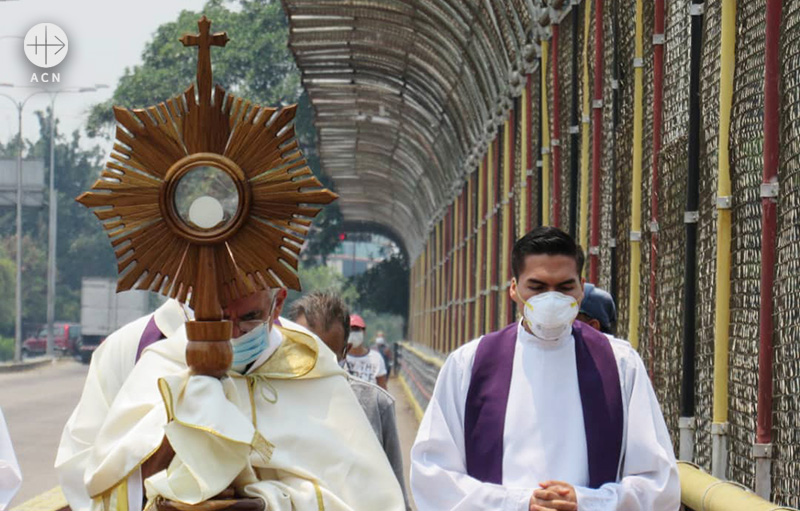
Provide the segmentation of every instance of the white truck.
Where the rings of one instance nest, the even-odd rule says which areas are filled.
[[[139,290],[134,290],[116,293],[116,279],[89,277],[82,280],[81,307],[81,339],[77,350],[84,362],[89,362],[92,353],[107,336],[122,326],[150,312],[149,300],[150,292]]]

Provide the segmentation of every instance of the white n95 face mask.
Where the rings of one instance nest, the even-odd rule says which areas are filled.
[[[540,339],[552,341],[559,339],[570,331],[579,311],[579,305],[576,299],[571,296],[556,292],[546,292],[531,297],[524,303],[524,319],[532,334]]]
[[[364,331],[354,331],[350,333],[348,341],[354,347],[358,347],[362,345],[364,341]]]

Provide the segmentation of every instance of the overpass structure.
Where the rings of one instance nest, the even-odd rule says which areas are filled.
[[[621,311],[616,333],[638,348],[650,372],[679,455],[720,479],[743,485],[776,505],[800,506],[800,332],[799,167],[800,5],[779,0],[693,0],[689,3],[634,0],[282,0],[290,22],[290,44],[314,108],[322,167],[334,181],[346,223],[379,226],[402,244],[412,262],[410,334],[404,373],[409,390],[424,407],[440,357],[472,338],[513,321],[519,313],[508,297],[513,240],[536,225],[555,225],[575,235],[588,253],[587,280],[611,291]],[[682,470],[687,503],[698,507],[695,491],[707,492],[691,467]],[[737,509],[722,497],[712,504],[709,491],[698,502],[706,509]]]

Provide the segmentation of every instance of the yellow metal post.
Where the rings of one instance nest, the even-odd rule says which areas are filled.
[[[429,317],[428,326],[428,340],[426,345],[433,349],[436,332],[435,328],[436,324],[435,310],[437,296],[436,291],[436,274],[435,269],[437,253],[436,247],[437,233],[435,225],[431,233],[429,261],[428,310]]]
[[[541,108],[540,112],[542,136],[542,202],[541,206],[542,210],[542,221],[543,225],[550,225],[550,208],[551,204],[550,193],[550,123],[548,107],[547,77],[549,46],[549,41],[546,39],[541,39],[541,57],[540,61],[541,83]]]
[[[630,266],[629,275],[629,312],[628,339],[634,349],[638,349],[640,289],[641,237],[642,168],[643,148],[643,39],[644,35],[643,20],[643,0],[636,0],[635,28],[634,91],[634,120],[633,165],[631,196]]]
[[[507,283],[510,277],[509,262],[510,258],[509,247],[511,232],[511,202],[510,198],[513,154],[513,142],[511,138],[511,119],[505,121],[503,132],[502,191],[502,200],[501,204],[505,203],[502,208],[503,212],[502,221],[502,232],[500,256],[500,275],[498,284],[500,303],[499,323],[505,326],[509,313],[509,296],[507,290]]]
[[[580,194],[579,242],[584,251],[588,250],[589,236],[589,199],[590,185],[589,181],[590,175],[590,128],[591,110],[589,64],[589,41],[591,21],[591,2],[584,0],[584,24],[582,94],[583,94],[582,109],[581,161]]]
[[[435,338],[435,342],[434,346],[437,351],[441,351],[443,331],[442,310],[442,305],[444,300],[443,265],[443,218],[437,223],[436,230],[436,264],[435,268],[436,280],[436,287]]]
[[[484,289],[485,263],[485,251],[484,247],[485,241],[485,208],[484,206],[486,198],[485,191],[486,157],[479,165],[478,172],[478,202],[476,206],[478,211],[477,219],[478,225],[476,252],[476,276],[475,293],[474,330],[476,336],[483,334],[483,327],[484,307],[482,290]]]
[[[461,196],[457,196],[455,200],[452,216],[453,227],[451,232],[453,233],[452,240],[451,273],[451,312],[449,315],[449,323],[447,327],[449,331],[449,341],[447,351],[452,351],[455,345],[460,323],[460,318],[458,318],[459,284],[462,272],[460,262],[461,251],[460,249],[461,231],[460,227],[461,223],[460,212],[461,214]]]
[[[494,213],[495,197],[495,178],[497,170],[495,163],[495,142],[493,141],[489,146],[487,162],[486,185],[487,200],[486,245],[486,270],[484,273],[485,288],[486,292],[484,297],[485,307],[485,327],[488,331],[492,331],[496,327],[492,323],[491,319],[492,299],[492,293],[491,289],[493,282],[492,268],[494,261],[494,240],[496,235],[495,228],[495,217]]]
[[[466,342],[472,338],[472,316],[471,312],[474,308],[473,284],[475,277],[475,270],[473,266],[474,234],[474,188],[475,176],[471,175],[468,180],[467,185],[467,205],[466,209],[467,219],[466,248],[465,276],[466,278],[465,287],[463,295],[465,302],[465,310],[464,319],[465,331],[463,339],[459,342]]]
[[[712,475],[721,479],[727,478],[728,439],[727,435],[728,423],[728,395],[729,349],[731,246],[731,204],[732,194],[729,147],[735,64],[736,26],[736,0],[722,0],[721,54],[720,61],[720,113],[718,173],[716,281],[715,312],[714,383],[712,435]]]

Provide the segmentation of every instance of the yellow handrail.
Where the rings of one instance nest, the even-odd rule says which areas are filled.
[[[443,365],[444,361],[443,360],[427,354],[416,348],[407,342],[399,342],[400,346],[405,350],[410,352],[425,362],[435,366],[440,369]]]
[[[781,508],[736,483],[720,480],[703,471],[691,464],[683,462],[678,462],[678,468],[681,486],[681,502],[688,508],[697,511],[772,511]]]

